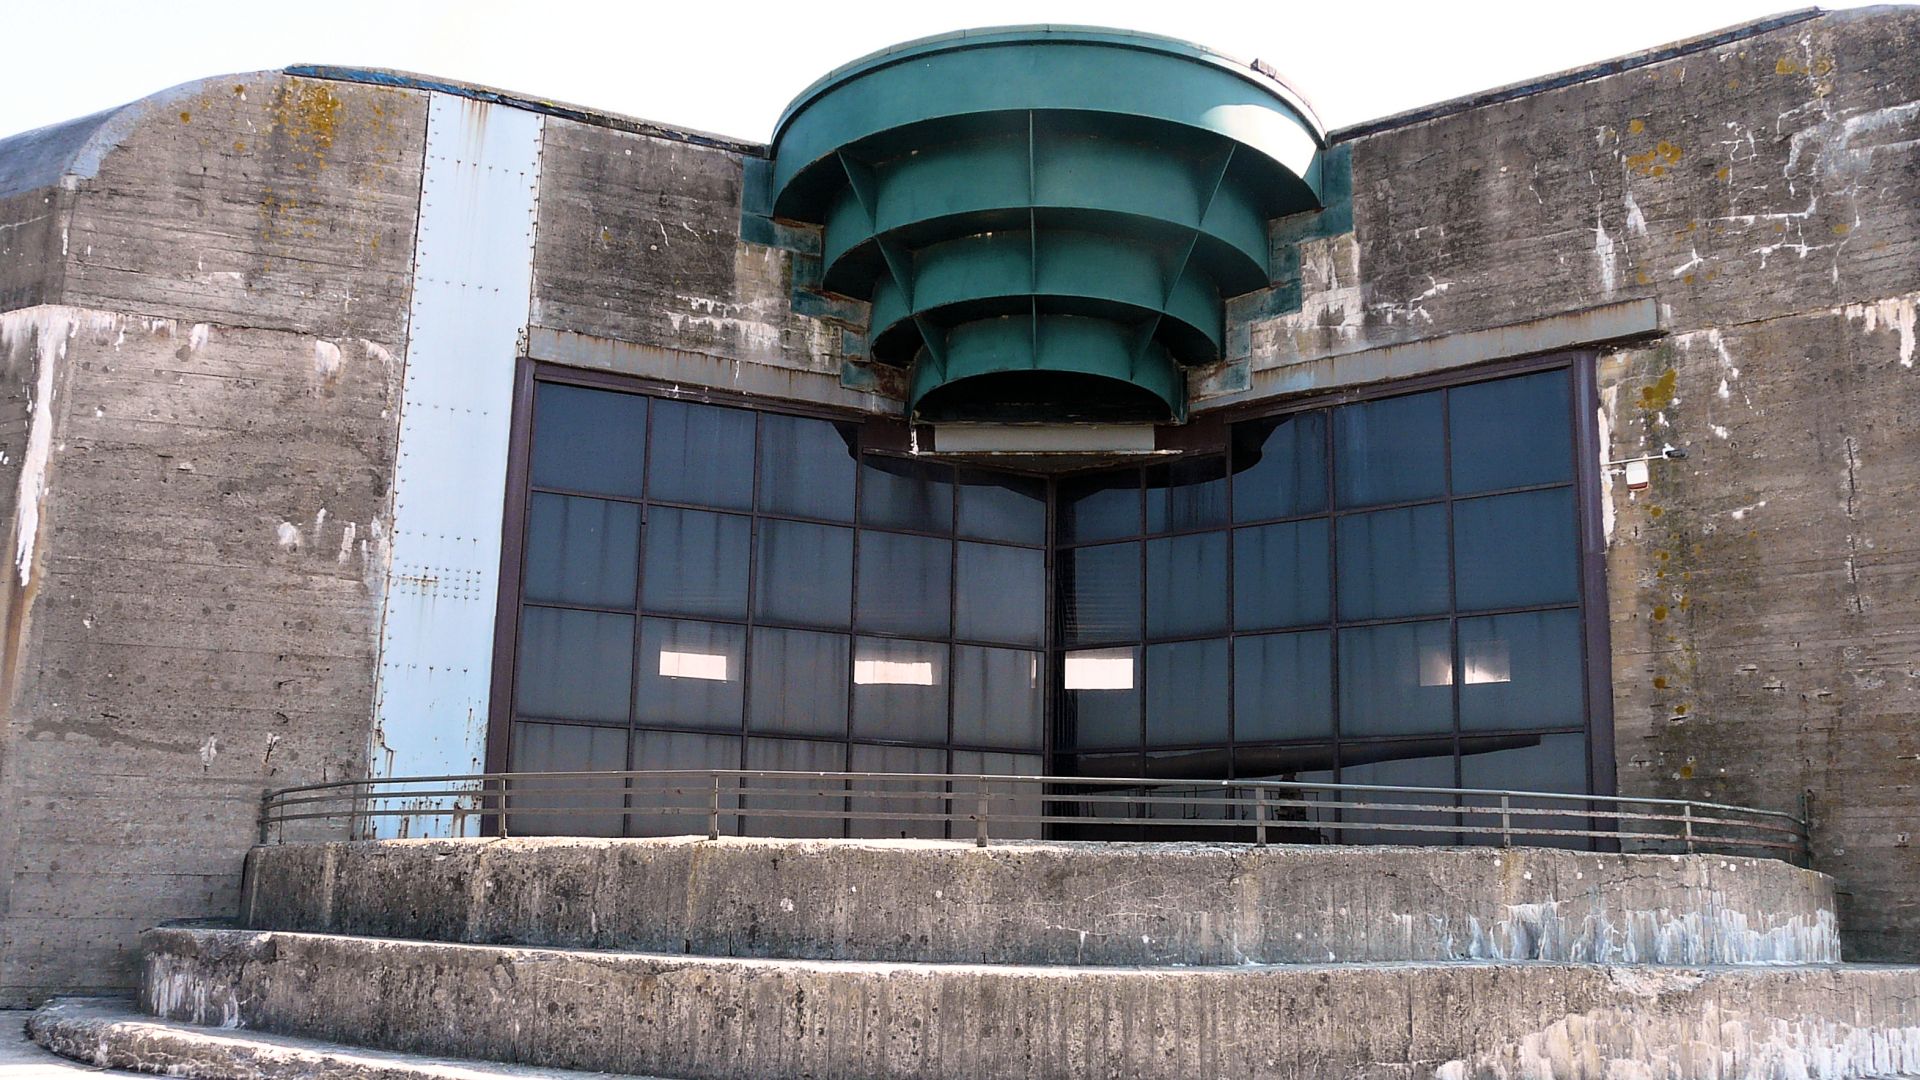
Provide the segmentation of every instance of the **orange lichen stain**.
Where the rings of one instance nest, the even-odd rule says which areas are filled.
[[[1667,575],[1665,570],[1656,570],[1656,579],[1665,579]]]
[[[1738,78],[1730,78],[1727,83],[1728,90],[1736,90],[1740,87],[1741,83]]]
[[[1730,180],[1730,167],[1724,166],[1717,171],[1716,178],[1724,182]]]
[[[1654,383],[1641,389],[1639,406],[1649,411],[1663,409],[1672,403],[1677,379],[1677,372],[1670,368],[1665,371]]]
[[[1658,676],[1653,679],[1653,684],[1656,689],[1666,689],[1669,684],[1667,677],[1663,676]]]
[[[1639,134],[1645,130],[1645,124],[1643,120],[1638,118],[1634,118],[1629,121],[1628,130],[1629,134]]]
[[[191,114],[186,111],[182,111],[179,115],[182,123],[188,123],[191,119]]]
[[[1679,610],[1685,611],[1691,608],[1691,596],[1683,596],[1680,600],[1678,606]]]
[[[1648,508],[1649,517],[1658,518],[1664,515],[1664,508],[1656,505],[1650,505]]]
[[[1664,550],[1660,550],[1656,552],[1656,557],[1663,562],[1668,561],[1671,557],[1670,553]]]
[[[1782,56],[1776,62],[1775,71],[1777,75],[1789,75],[1805,73],[1806,68],[1799,63],[1797,59],[1789,56]]]
[[[1683,284],[1691,285],[1695,283],[1696,279],[1695,275],[1691,274],[1688,274],[1683,277]]]
[[[1718,275],[1718,269],[1709,269],[1704,276],[1705,280],[1710,281],[1714,280]]]
[[[233,149],[235,153],[242,153],[246,152],[247,147],[245,142],[241,140],[236,140],[233,145]]]
[[[1667,605],[1656,605],[1652,612],[1652,618],[1656,621],[1663,621],[1668,617],[1669,611]]]
[[[1663,139],[1653,149],[1625,158],[1625,163],[1630,170],[1641,175],[1657,177],[1663,174],[1685,154],[1681,147]]]
[[[1673,707],[1676,714],[1684,715],[1689,711],[1690,706],[1684,702]]]
[[[232,92],[238,96],[244,96],[246,89],[245,84],[235,84],[232,88]]]
[[[1687,764],[1680,767],[1678,774],[1681,779],[1691,779],[1694,775],[1694,769],[1692,765]]]
[[[1635,270],[1635,277],[1636,283],[1640,285],[1646,285],[1650,284],[1650,276],[1643,270]]]
[[[611,239],[611,234],[609,229],[603,227],[601,231],[601,243],[609,243]]]
[[[1835,235],[1845,236],[1850,233],[1853,227],[1851,223],[1841,222],[1832,226],[1832,230]]]

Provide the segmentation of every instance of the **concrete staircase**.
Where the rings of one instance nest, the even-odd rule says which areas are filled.
[[[92,1014],[83,1043],[99,1054],[143,1023],[179,1040],[213,1024],[229,1042],[259,1032],[393,1052],[684,1078],[1146,1077],[1593,1078],[1865,1077],[1920,1073],[1920,968],[1839,964],[1831,880],[1775,861],[1707,855],[1592,854],[1556,850],[1133,844],[672,840],[419,841],[259,847],[249,861],[244,927],[164,927],[148,933],[141,1005],[151,1020]],[[191,1075],[255,1076],[210,1052]],[[310,1076],[388,1075],[314,1066]]]

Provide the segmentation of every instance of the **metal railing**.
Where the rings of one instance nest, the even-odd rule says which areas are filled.
[[[1206,838],[1229,841],[1342,844],[1409,842],[1510,845],[1527,842],[1640,851],[1746,853],[1807,862],[1810,842],[1803,815],[1700,801],[1526,791],[1282,781],[742,770],[649,770],[617,772],[533,772],[382,778],[301,785],[265,792],[259,817],[260,843],[284,841],[289,823],[313,823],[317,833],[354,836],[690,835],[906,836],[973,840],[1059,838],[1095,839]]]

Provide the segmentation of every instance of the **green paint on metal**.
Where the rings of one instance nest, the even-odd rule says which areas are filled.
[[[1025,27],[970,32],[909,43],[843,66],[801,94],[779,122],[770,167],[749,164],[742,215],[820,227],[819,262],[796,259],[796,294],[803,272],[823,292],[872,302],[868,338],[873,360],[911,369],[908,411],[933,419],[1180,419],[1186,412],[1184,367],[1217,363],[1226,347],[1225,300],[1272,286],[1269,221],[1319,209],[1329,170],[1319,125],[1297,95],[1269,73],[1190,44],[1141,34],[1070,27]]]

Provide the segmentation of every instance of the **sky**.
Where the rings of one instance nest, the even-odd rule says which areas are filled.
[[[765,141],[787,100],[820,75],[845,61],[904,40],[968,27],[1045,22],[1115,26],[1185,38],[1238,57],[1267,61],[1308,97],[1329,129],[1633,52],[1781,12],[1792,0],[1610,0],[1606,2],[1341,0],[1208,3],[1191,0],[971,0],[963,5],[896,0],[865,3],[592,2],[581,0],[334,0],[319,4],[223,0],[73,0],[63,3],[0,0],[0,22],[12,44],[0,69],[0,136],[84,115],[196,78],[307,63],[391,68],[460,80],[755,141]]]

